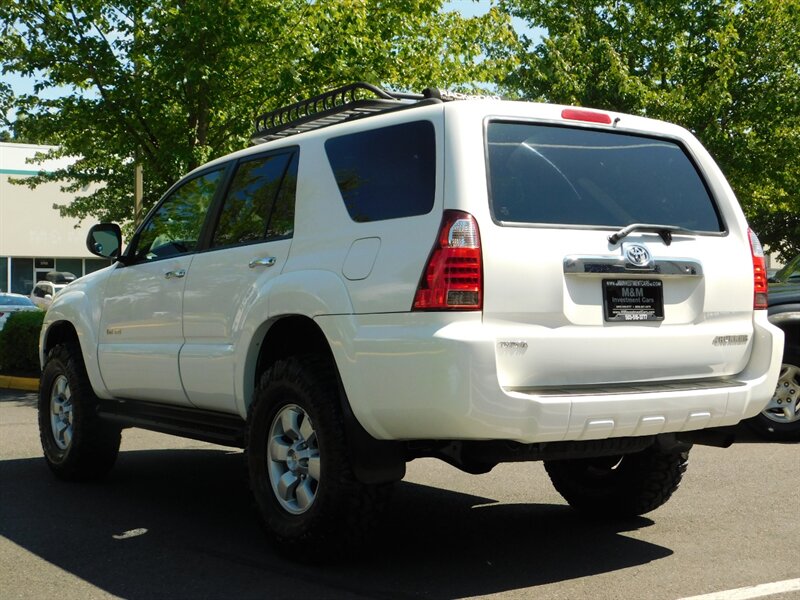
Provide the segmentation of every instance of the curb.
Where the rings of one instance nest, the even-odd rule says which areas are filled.
[[[39,390],[39,378],[19,377],[0,375],[0,389],[11,389],[34,392]]]

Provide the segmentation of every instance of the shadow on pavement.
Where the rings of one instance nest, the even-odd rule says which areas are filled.
[[[251,505],[241,453],[215,449],[124,451],[107,481],[101,484],[68,484],[54,479],[41,459],[0,460],[0,534],[21,547],[110,594],[128,598],[360,598],[421,598],[446,599],[507,591],[628,568],[672,555],[671,550],[620,534],[653,524],[644,517],[611,525],[585,520],[563,505],[497,504],[490,499],[404,482],[398,484],[391,507],[370,543],[353,556],[324,567],[304,567],[278,557],[266,542]]]

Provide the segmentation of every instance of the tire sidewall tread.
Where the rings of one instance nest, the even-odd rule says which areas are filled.
[[[545,468],[555,488],[571,506],[589,514],[623,517],[638,516],[652,511],[666,503],[679,486],[688,464],[688,452],[662,452],[654,446],[643,451],[622,456],[618,469],[600,479],[588,478],[587,470],[593,459],[579,459],[552,461],[545,461]]]
[[[256,388],[248,417],[246,452],[250,484],[257,510],[270,540],[278,551],[302,562],[318,562],[333,558],[362,540],[375,521],[380,508],[385,504],[387,485],[369,485],[359,482],[352,471],[339,397],[339,384],[334,367],[326,356],[305,355],[279,360],[263,373]],[[314,502],[306,512],[296,515],[288,513],[279,503],[273,492],[267,469],[266,453],[270,428],[275,417],[282,408],[290,404],[297,404],[308,414],[317,435],[322,475]]]
[[[38,418],[41,444],[48,467],[61,479],[79,481],[97,480],[103,478],[113,466],[117,457],[121,440],[120,429],[100,420],[95,411],[97,400],[88,378],[78,343],[66,343],[54,346],[49,352],[41,377],[38,404]],[[50,397],[53,384],[61,374],[68,379],[72,401],[73,421],[73,435],[68,449],[62,449],[55,443],[50,417]]]

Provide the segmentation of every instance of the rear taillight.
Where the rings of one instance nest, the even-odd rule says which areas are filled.
[[[765,257],[762,245],[754,232],[750,229],[748,229],[753,264],[754,282],[754,309],[768,309],[768,284]]]
[[[447,210],[444,214],[439,233],[417,289],[413,305],[413,310],[478,310],[482,308],[483,293],[482,260],[479,230],[475,218],[466,212]]]

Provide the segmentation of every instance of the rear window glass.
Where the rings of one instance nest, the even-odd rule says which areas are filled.
[[[720,232],[723,228],[712,199],[693,163],[678,144],[661,139],[573,128],[516,123],[490,122],[487,133],[490,194],[494,218],[499,222],[620,227],[635,223],[672,225],[695,231]]]
[[[7,306],[32,306],[33,302],[28,298],[24,297],[22,298],[11,296],[7,296],[0,295],[0,305]]]
[[[359,222],[377,221],[426,214],[433,208],[435,189],[435,164],[436,156],[434,126],[429,121],[419,121],[337,137],[327,140],[325,144],[326,153],[347,210],[353,220]]]

